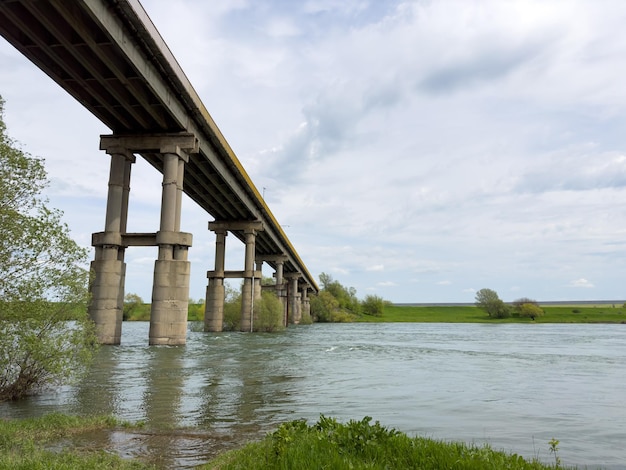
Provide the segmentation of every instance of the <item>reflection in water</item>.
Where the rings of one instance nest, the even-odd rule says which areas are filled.
[[[35,416],[54,411],[76,414],[112,414],[124,420],[146,422],[141,431],[86,434],[71,442],[81,447],[103,446],[127,457],[146,457],[163,468],[193,466],[208,460],[217,452],[263,436],[280,422],[301,418],[314,422],[321,413],[344,421],[369,415],[384,424],[412,434],[477,443],[488,442],[495,448],[549,461],[548,441],[554,436],[561,441],[560,452],[564,464],[615,469],[625,467],[622,444],[626,438],[626,409],[621,402],[626,393],[626,328],[622,325],[354,324],[293,327],[278,334],[206,333],[190,331],[186,347],[148,347],[148,323],[126,323],[121,347],[102,347],[91,373],[80,385],[15,403],[0,403],[0,416]]]

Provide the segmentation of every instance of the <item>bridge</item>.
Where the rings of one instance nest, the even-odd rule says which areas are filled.
[[[215,266],[208,273],[204,331],[221,331],[223,326],[224,278],[242,278],[241,331],[254,329],[254,302],[261,297],[261,269],[264,262],[275,269],[275,289],[284,306],[284,324],[297,323],[303,313],[309,313],[309,293],[319,291],[315,281],[242,166],[138,0],[0,0],[0,34],[109,128],[112,134],[100,136],[99,146],[111,159],[104,231],[92,234],[95,257],[91,264],[92,273],[90,315],[96,324],[100,343],[120,344],[121,336],[125,273],[124,252],[131,246],[158,246],[158,257],[155,262],[149,344],[184,344],[186,339],[190,268],[187,253],[192,244],[192,234],[181,231],[181,201],[183,192],[215,219],[208,226],[216,235]],[[138,154],[163,174],[160,230],[155,233],[130,233],[126,231],[132,165]],[[246,245],[242,271],[225,271],[224,266],[226,237],[229,232]]]

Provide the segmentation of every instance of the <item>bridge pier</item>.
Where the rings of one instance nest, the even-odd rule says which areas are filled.
[[[207,271],[208,284],[206,294],[204,331],[223,331],[224,285],[224,278],[243,278],[241,301],[240,331],[252,331],[254,327],[254,302],[261,298],[261,264],[255,269],[256,236],[258,232],[263,230],[263,222],[255,221],[236,221],[228,222],[216,221],[209,223],[209,230],[216,232],[216,246],[215,271]],[[225,242],[226,232],[235,230],[243,231],[244,235],[245,248],[244,271],[224,271]]]
[[[111,167],[105,225],[105,231],[92,234],[92,244],[95,248],[95,257],[91,265],[93,276],[90,284],[91,298],[89,313],[96,325],[98,340],[101,344],[120,344],[123,312],[125,277],[124,253],[127,246],[158,246],[159,252],[155,263],[149,339],[149,344],[185,344],[186,340],[190,269],[187,254],[192,238],[191,234],[180,231],[180,223],[184,170],[189,154],[198,152],[198,141],[193,134],[160,134],[162,135],[101,136],[100,147],[111,156]],[[127,223],[131,165],[135,160],[134,153],[161,155],[163,160],[163,180],[160,231],[155,233],[127,233]]]
[[[156,233],[156,243],[158,247],[158,258],[155,262],[149,335],[149,345],[178,345],[186,343],[189,291],[190,264],[187,260],[188,249],[191,245],[191,234],[180,233],[180,223],[184,168],[188,156],[175,145],[170,145],[162,150],[164,162],[163,171],[162,196],[160,231]]]
[[[215,270],[207,272],[208,282],[206,293],[204,327],[204,331],[209,332],[219,332],[223,330],[223,321],[225,294],[224,279],[225,275],[224,271],[225,267],[225,239],[228,234],[226,228],[217,228],[212,230],[216,233],[215,256]]]

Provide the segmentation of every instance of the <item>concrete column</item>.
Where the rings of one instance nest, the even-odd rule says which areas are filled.
[[[247,228],[244,230],[245,240],[245,251],[244,280],[242,290],[241,321],[240,330],[245,332],[252,331],[254,327],[253,322],[254,298],[254,285],[253,287],[254,271],[255,249],[256,230],[252,228]]]
[[[254,296],[256,300],[260,300],[262,296],[262,272],[263,260],[256,260],[256,268],[255,272],[256,274],[254,278]]]
[[[223,330],[223,321],[225,294],[224,280],[225,258],[225,239],[227,235],[227,231],[223,229],[216,229],[215,262],[215,271],[207,273],[208,281],[206,295],[205,310],[204,331],[209,332],[219,332]]]
[[[305,285],[302,290],[301,293],[301,314],[300,319],[304,316],[306,316],[310,317],[310,301],[308,295],[308,287],[309,286]]]
[[[163,177],[162,202],[160,222],[160,231],[156,234],[158,249],[158,258],[155,262],[149,338],[149,345],[179,345],[186,344],[189,289],[190,264],[186,258],[191,236],[186,237],[179,231],[181,211],[183,167],[186,156],[176,149],[163,150]]]
[[[288,275],[289,283],[288,303],[289,313],[289,323],[296,324],[300,322],[301,315],[300,306],[300,295],[298,291],[298,280],[300,276],[298,273],[294,274]]]
[[[93,276],[90,283],[91,300],[89,307],[90,318],[95,322],[98,341],[102,344],[120,345],[122,327],[125,275],[124,248],[121,235],[126,231],[130,183],[131,165],[135,160],[133,155],[124,149],[112,149],[108,152],[111,157],[108,194],[105,221],[105,232],[93,233],[92,244],[95,248],[95,257],[91,265]]]
[[[280,259],[276,261],[276,270],[275,274],[276,290],[276,294],[282,304],[283,308],[283,320],[282,324],[286,327],[288,325],[287,312],[287,305],[286,298],[284,292],[284,280],[283,276],[284,268],[284,260]]]

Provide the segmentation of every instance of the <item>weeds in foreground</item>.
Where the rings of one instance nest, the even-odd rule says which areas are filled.
[[[558,455],[558,446],[560,442],[560,441],[554,438],[552,438],[549,442],[549,446],[550,452],[554,455],[555,461],[555,466],[556,468],[560,468],[561,463],[561,459]]]
[[[242,449],[224,454],[203,468],[224,470],[235,469],[311,469],[330,468],[339,470],[346,469],[365,469],[418,468],[423,470],[456,469],[485,469],[540,470],[562,468],[559,461],[557,466],[543,464],[536,459],[529,461],[516,454],[509,454],[491,449],[488,445],[478,446],[461,443],[448,443],[420,437],[410,437],[399,431],[381,426],[378,421],[372,423],[372,418],[366,417],[360,421],[351,420],[345,425],[322,415],[316,424],[309,426],[303,419],[283,424],[263,441],[250,444]]]

